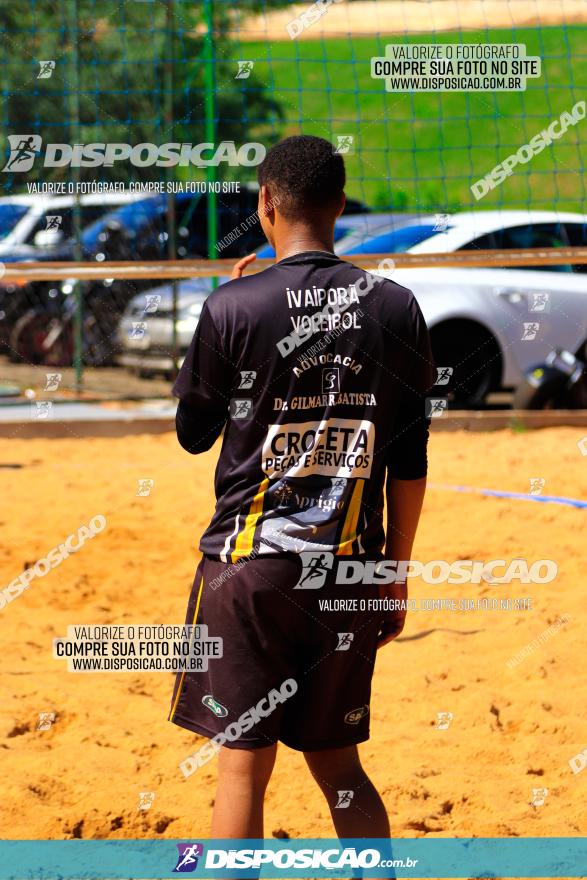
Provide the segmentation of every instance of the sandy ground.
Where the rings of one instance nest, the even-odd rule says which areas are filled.
[[[185,781],[177,764],[202,741],[166,722],[171,674],[70,674],[51,655],[52,638],[64,634],[68,623],[181,623],[197,557],[196,542],[212,511],[211,479],[218,448],[195,460],[182,451],[171,434],[109,440],[0,440],[2,515],[1,584],[7,583],[97,513],[107,517],[106,529],[0,612],[3,649],[1,670],[0,745],[3,754],[0,835],[5,838],[206,837],[216,773],[214,761]],[[553,558],[559,565],[559,578],[550,585],[431,587],[415,581],[414,597],[531,596],[533,612],[415,613],[409,617],[404,639],[384,649],[377,662],[372,707],[372,739],[361,748],[365,763],[383,794],[397,836],[575,836],[587,828],[587,770],[574,776],[567,761],[587,746],[584,608],[584,540],[587,511],[531,502],[479,497],[432,489],[428,495],[415,555],[421,559]],[[530,477],[546,479],[544,492],[587,499],[587,462],[575,445],[584,432],[567,427],[530,433],[434,434],[431,445],[431,481],[528,492]],[[266,834],[332,836],[329,815],[298,754],[282,746],[268,794]],[[570,621],[513,670],[506,661],[542,634],[560,614]],[[57,718],[49,731],[35,730],[40,712],[54,712]],[[533,787],[550,790],[543,807],[530,806]],[[138,479],[154,479],[150,497],[136,497]],[[139,792],[156,792],[150,811],[138,810]],[[449,730],[435,729],[438,711],[454,713]]]
[[[299,33],[297,40],[310,40],[348,35],[363,36],[469,30],[488,28],[515,28],[585,23],[587,19],[587,9],[584,0],[496,0],[354,0],[350,2],[332,0],[332,4],[325,7],[325,13],[316,21]],[[312,3],[300,3],[254,17],[239,12],[233,36],[245,40],[268,39],[273,41],[290,40],[286,25],[309,10]]]
[[[83,380],[83,390],[79,393],[76,388],[74,370],[70,367],[53,367],[11,362],[5,355],[0,355],[0,386],[10,386],[18,388],[22,394],[28,389],[32,389],[44,399],[73,399],[144,398],[169,397],[171,380],[160,375],[143,378],[126,369],[115,366],[105,367],[84,367]],[[58,389],[52,392],[43,391],[47,382],[47,373],[61,373]]]

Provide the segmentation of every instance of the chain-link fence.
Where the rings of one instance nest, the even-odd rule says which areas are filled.
[[[422,242],[460,222],[467,213],[501,212],[498,224],[470,224],[472,234],[456,248],[463,256],[490,250],[483,265],[513,265],[503,254],[513,250],[559,251],[556,273],[582,273],[587,239],[582,89],[587,69],[584,4],[554,11],[550,3],[509,0],[490,4],[460,0],[316,3],[297,7],[279,0],[247,0],[236,6],[224,0],[127,0],[64,0],[50,7],[39,0],[26,0],[0,9],[4,160],[0,206],[0,259],[9,270],[0,281],[0,340],[4,362],[54,367],[75,364],[77,384],[81,388],[83,366],[129,367],[147,374],[171,375],[194,329],[204,298],[223,277],[227,268],[210,264],[208,272],[165,271],[159,278],[140,270],[123,277],[113,270],[82,279],[74,264],[130,264],[238,257],[264,246],[257,210],[256,167],[267,149],[283,136],[299,133],[326,136],[346,159],[348,205],[335,233],[351,254],[394,254],[423,249]],[[544,274],[544,289],[552,294],[558,287]],[[552,335],[553,347],[567,340]],[[31,272],[30,260],[45,272]]]

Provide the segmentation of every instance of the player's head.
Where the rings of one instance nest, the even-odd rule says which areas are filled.
[[[258,168],[259,194],[259,215],[263,230],[269,242],[274,246],[276,237],[286,234],[294,227],[303,226],[327,235],[332,233],[335,221],[344,208],[345,167],[342,155],[338,154],[330,142],[320,137],[304,135],[286,138],[268,151],[265,158]]]

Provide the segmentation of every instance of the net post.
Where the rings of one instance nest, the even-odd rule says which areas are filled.
[[[174,116],[174,38],[175,16],[174,0],[166,0],[166,33],[165,92],[165,98],[164,111],[167,135],[173,142]],[[171,191],[167,192],[167,258],[174,261],[177,257],[176,216],[175,207],[175,194]],[[172,347],[173,377],[177,377],[179,360],[177,325],[178,321],[178,278],[172,278]],[[166,179],[168,183],[173,180],[173,172],[171,166],[166,166]]]
[[[205,141],[216,145],[216,116],[215,93],[215,52],[213,28],[213,0],[204,0],[204,14],[206,29],[204,40],[204,54],[205,64],[204,68],[205,106]],[[212,186],[216,181],[215,166],[208,165],[206,169],[206,177],[208,186],[207,201],[208,259],[214,259],[217,239],[217,198]],[[217,277],[212,277],[212,285],[217,286]]]
[[[79,67],[79,52],[78,47],[79,25],[79,15],[78,0],[67,0],[68,31],[70,44],[68,52],[70,88],[68,92],[68,106],[70,122],[70,134],[73,145],[80,142]],[[75,298],[74,325],[74,346],[73,361],[76,391],[81,392],[83,384],[83,283],[75,278],[73,294]],[[80,168],[72,163],[71,172],[71,180],[74,188],[72,217],[73,221],[73,254],[76,264],[82,261],[81,243],[81,216],[78,185],[80,178]]]

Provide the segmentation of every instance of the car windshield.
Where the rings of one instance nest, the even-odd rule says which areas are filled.
[[[166,206],[166,197],[162,195],[130,203],[103,216],[83,230],[82,239],[84,247],[91,249],[96,248],[98,241],[98,237],[103,231],[106,224],[112,220],[118,221],[127,231],[136,233],[147,220],[152,219],[165,210]]]
[[[352,231],[347,225],[340,226],[336,223],[334,230],[334,242],[337,242]]]
[[[340,225],[336,224],[334,230],[334,242],[337,242],[344,237],[349,235],[351,231],[347,225]],[[271,245],[267,243],[259,248],[256,253],[259,258],[271,258],[275,256],[275,252]]]
[[[82,244],[87,251],[94,251],[98,249],[99,237],[104,231],[109,222],[116,220],[130,237],[136,236],[148,224],[158,227],[165,222],[167,207],[167,196],[161,194],[141,200],[129,203],[102,216],[83,231],[82,238]],[[183,193],[175,196],[176,221],[178,226],[189,225],[190,219],[194,211],[201,203],[201,194]]]
[[[358,243],[356,235],[349,237],[349,249],[337,249],[339,253],[354,254],[395,253],[404,252],[418,244],[438,234],[440,230],[435,228],[434,224],[417,224],[390,230]]]
[[[26,214],[29,209],[26,205],[18,204],[0,204],[0,239],[6,238],[12,231],[17,222]]]

